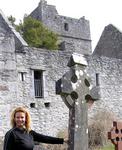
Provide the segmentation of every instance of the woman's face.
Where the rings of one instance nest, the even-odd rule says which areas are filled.
[[[16,124],[16,127],[22,128],[25,124],[26,120],[26,116],[24,112],[16,112],[14,120]]]

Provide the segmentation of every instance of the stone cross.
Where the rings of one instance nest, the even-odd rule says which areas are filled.
[[[115,122],[114,120],[113,125],[113,127],[109,133],[108,131],[108,139],[112,140],[111,141],[115,146],[115,150],[122,150],[122,122]]]
[[[92,88],[90,91],[91,86],[90,85],[90,79],[88,75],[87,76],[85,68],[86,70],[87,63],[85,57],[82,55],[74,53],[70,58],[69,62],[68,63],[68,67],[70,67],[70,70],[63,75],[63,77],[56,82],[56,94],[60,94],[63,100],[68,107],[69,109],[69,145],[68,149],[71,150],[88,150],[88,138],[87,113],[88,108],[87,110],[88,105],[86,104],[90,101],[91,102],[98,99],[98,95],[97,94],[95,95],[96,92],[94,92],[95,88]],[[92,95],[92,93],[94,95],[94,99]]]

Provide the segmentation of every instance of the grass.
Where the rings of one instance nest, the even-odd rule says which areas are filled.
[[[96,149],[97,150],[115,150],[115,148],[113,144],[109,145],[108,145],[102,148]]]

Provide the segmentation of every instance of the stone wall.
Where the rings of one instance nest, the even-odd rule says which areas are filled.
[[[3,104],[1,100],[1,106],[7,108],[8,111],[4,113],[5,119],[1,121],[4,126],[2,126],[3,134],[10,128],[9,119],[9,112],[16,106],[25,106],[29,108],[32,116],[33,124],[33,128],[37,130],[38,131],[45,133],[45,134],[56,135],[58,131],[62,130],[67,127],[68,121],[68,110],[60,97],[60,96],[55,94],[55,82],[68,70],[67,63],[70,56],[70,54],[66,52],[56,51],[50,51],[42,49],[30,48],[25,48],[26,53],[16,53],[16,68],[15,73],[13,73],[10,79],[11,80],[10,82],[8,76],[10,77],[10,72],[7,72],[8,74],[7,76],[3,75],[3,77],[5,80],[9,91],[4,92],[4,91],[1,91],[1,99],[3,99]],[[33,82],[34,84],[33,70],[43,70],[44,74],[43,73],[44,83],[44,98],[35,98],[34,93],[34,89]],[[25,77],[24,81],[21,81],[20,75],[21,71],[25,73]],[[50,107],[47,108],[44,104],[48,102],[50,103]],[[35,103],[35,108],[31,108],[30,105],[31,103]],[[9,65],[7,69],[8,71],[10,66]],[[2,82],[1,85],[3,85]],[[3,116],[0,117],[3,118]],[[1,89],[2,90],[2,86]]]
[[[19,81],[19,76],[18,79],[18,89],[17,96],[19,100],[18,103],[20,103],[20,102],[30,108],[30,103],[35,103],[35,108],[30,109],[32,115],[33,121],[34,122],[33,127],[37,130],[44,132],[45,134],[56,135],[57,131],[66,128],[68,116],[68,110],[60,97],[60,96],[55,94],[55,82],[60,78],[61,78],[64,73],[68,70],[67,63],[69,58],[71,54],[66,52],[58,51],[50,51],[42,49],[31,48],[27,48],[25,49],[26,53],[25,54],[21,53],[17,54],[16,59],[17,57],[17,72],[25,72],[25,81]],[[34,88],[33,84],[34,80],[33,73],[34,70],[43,70],[44,90],[44,98],[35,98],[34,95]],[[51,107],[47,108],[45,107],[45,103],[46,103],[49,102]]]
[[[28,47],[22,50],[16,49],[18,48],[17,43],[24,43],[19,37],[16,32],[13,32],[12,27],[8,23],[1,12],[0,13],[0,69],[0,126],[0,136],[2,140],[5,134],[5,133],[10,127],[10,116],[12,109],[18,106],[25,106],[29,109],[32,116],[32,121],[33,121],[32,125],[34,129],[48,135],[56,135],[58,131],[62,130],[67,127],[68,121],[68,110],[59,95],[55,95],[55,83],[67,70],[67,62],[72,52],[53,51],[49,51],[44,49],[32,49]],[[34,86],[33,70],[38,70],[43,70],[44,74],[44,98],[35,98],[34,93]],[[24,81],[21,80],[21,73],[24,73],[25,76]],[[47,108],[44,104],[48,102],[50,103],[50,107]],[[35,108],[31,108],[30,105],[31,103],[35,103]]]
[[[118,28],[111,24],[110,24],[106,26],[103,31],[99,41],[97,44],[97,45],[94,51],[94,54],[97,54],[99,56],[105,56],[111,58],[113,58],[122,59],[122,53],[121,49],[122,45],[122,33]]]
[[[122,61],[121,59],[109,58],[104,56],[99,57],[98,55],[95,55],[89,59],[89,63],[88,72],[90,75],[92,80],[92,84],[96,85],[96,73],[100,74],[99,75],[99,81],[100,95],[101,97],[99,101],[95,102],[93,106],[90,110],[90,111],[89,115],[93,116],[92,115],[102,110],[106,110],[113,113],[114,114],[121,119],[122,119],[122,95]]]
[[[11,110],[17,106],[26,106],[30,111],[32,118],[32,125],[33,129],[42,133],[55,136],[61,130],[67,127],[68,123],[68,109],[65,105],[60,96],[55,94],[55,82],[62,77],[65,72],[68,71],[67,63],[72,53],[75,52],[89,55],[91,52],[91,43],[90,36],[89,23],[84,17],[80,19],[74,19],[67,17],[59,16],[54,6],[48,5],[42,0],[43,4],[40,3],[38,8],[35,9],[31,15],[43,20],[47,25],[59,33],[60,37],[60,41],[63,42],[61,50],[57,51],[43,49],[31,48],[27,46],[26,42],[24,42],[6,21],[2,14],[0,17],[0,109],[0,136],[2,140],[4,135],[10,127],[10,122],[9,124]],[[93,104],[93,105],[89,111],[89,117],[101,110],[106,109],[113,112],[122,119],[122,100],[121,96],[122,92],[122,60],[103,56],[101,55],[91,55],[87,57],[88,61],[88,66],[87,70],[92,80],[92,84],[95,85],[96,83],[96,74],[100,75],[99,76],[99,83],[100,93],[101,99]],[[43,70],[44,92],[44,98],[35,98],[34,91],[34,70]],[[68,23],[69,27],[68,31],[64,30],[64,23]],[[22,81],[21,75],[24,74],[24,80]],[[40,10],[41,14],[37,14],[37,10]],[[46,107],[46,103],[50,104],[49,107]],[[52,12],[50,17],[48,10]],[[31,107],[31,103],[35,105],[35,107]],[[47,15],[45,11],[43,10],[46,9]],[[100,44],[104,46],[104,43]],[[46,6],[43,8],[44,4]]]
[[[72,18],[64,16],[59,15],[55,7],[56,6],[50,5],[49,6],[45,0],[41,0],[38,6],[30,15],[31,16],[34,18],[39,20],[43,22],[43,24],[51,30],[58,34],[60,37],[60,42],[65,42],[63,41],[70,43],[74,46],[74,50],[80,53],[85,54],[91,54],[91,41],[90,30],[89,21],[84,18],[86,17],[82,17],[79,19]],[[71,48],[67,48],[69,49],[64,49],[67,51]]]
[[[58,132],[67,128],[68,122],[68,109],[65,105],[60,96],[55,94],[55,82],[68,70],[67,63],[70,56],[70,54],[66,52],[56,51],[50,51],[42,49],[30,48],[25,48],[26,53],[16,53],[16,57],[15,61],[16,63],[15,67],[16,66],[13,70],[14,71],[9,71],[11,63],[14,65],[13,61],[9,62],[9,65],[4,64],[3,71],[1,67],[2,76],[1,74],[0,85],[0,100],[1,98],[0,105],[0,135],[3,140],[4,134],[5,136],[6,131],[10,129],[10,116],[11,112],[15,107],[20,106],[26,106],[30,111],[32,118],[32,128],[37,131],[44,134],[54,136],[56,136]],[[44,83],[44,98],[35,98],[34,93],[34,88],[33,84],[34,84],[33,70],[43,70],[44,74],[43,73]],[[21,72],[25,73],[25,76],[24,81],[21,80],[20,75]],[[31,109],[31,103],[35,103],[35,107]],[[8,54],[4,57],[6,58],[6,63],[9,59]],[[45,103],[50,103],[50,107],[46,107]]]
[[[15,45],[14,36],[10,30],[10,29],[7,25],[7,24],[0,14],[0,51],[0,150],[4,149],[2,147],[3,143],[4,135],[8,128],[10,128],[10,121],[9,123],[10,117],[10,111],[8,111],[12,108],[10,106],[12,102],[14,104],[16,97],[16,88],[17,90],[16,84],[17,86],[16,81],[17,74],[16,69],[16,64],[15,49]]]

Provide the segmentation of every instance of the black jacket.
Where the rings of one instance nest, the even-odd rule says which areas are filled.
[[[4,141],[4,150],[33,150],[34,146],[34,141],[45,143],[56,144],[63,144],[64,140],[61,138],[57,138],[43,135],[36,132],[32,130],[28,133],[25,129],[14,128],[10,130],[6,133]]]

